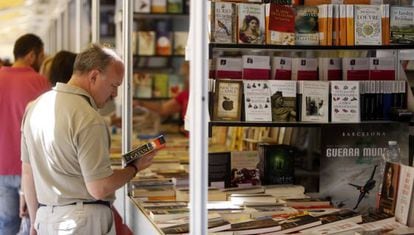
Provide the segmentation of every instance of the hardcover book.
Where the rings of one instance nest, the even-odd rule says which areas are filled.
[[[318,80],[318,59],[316,58],[292,58],[292,80]]]
[[[258,149],[260,160],[258,166],[260,173],[260,178],[263,185],[282,184],[294,184],[294,171],[295,151],[292,146],[269,144],[264,143],[258,145]]]
[[[382,45],[382,23],[381,18],[382,12],[381,5],[354,5],[355,23],[355,45]]]
[[[209,153],[208,158],[208,178],[209,186],[219,188],[231,187],[231,153],[229,152],[216,152],[214,153]]]
[[[296,11],[295,24],[295,41],[296,45],[319,45],[318,17],[318,7],[314,6],[295,6]]]
[[[369,62],[369,80],[395,80],[395,62],[394,57],[371,57]]]
[[[215,75],[217,79],[223,78],[236,79],[242,79],[242,58],[240,57],[220,57],[216,59],[216,75]]]
[[[244,88],[244,101],[245,107],[244,106],[245,114],[245,121],[260,121],[269,122],[272,120],[271,107],[270,94],[270,90],[267,81],[263,80],[243,80]]]
[[[358,81],[331,81],[331,122],[353,122],[355,123],[360,122],[360,87]]]
[[[390,15],[390,24],[391,42],[394,43],[406,44],[410,44],[414,43],[414,7],[406,6],[391,6]]]
[[[342,58],[343,79],[344,80],[355,80],[359,81],[364,80],[369,80],[369,58]]]
[[[257,44],[263,44],[265,40],[265,18],[264,5],[260,4],[255,4],[240,3],[238,6],[238,43]]]
[[[241,121],[241,107],[242,103],[243,83],[241,80],[226,80],[218,79],[215,84],[216,84],[214,96],[213,111],[213,120],[218,121]]]
[[[382,159],[381,155],[388,145],[388,140],[396,140],[400,143],[405,143],[405,137],[400,133],[406,128],[402,125],[397,123],[384,125],[368,124],[361,125],[357,124],[340,125],[332,126],[323,126],[321,130],[321,148],[320,171],[320,197],[330,197],[334,206],[351,209],[361,213],[372,211],[376,208],[377,202],[377,193],[379,189],[380,180],[382,179],[381,171],[378,167]],[[400,144],[401,156],[406,156],[408,146],[405,144]]]
[[[301,109],[301,121],[308,122],[328,122],[329,112],[329,82],[321,81],[302,81],[298,84],[301,86],[300,90],[302,90],[302,96],[301,107],[298,107],[298,109]]]
[[[278,80],[291,80],[292,68],[292,59],[289,57],[273,57],[271,69],[271,79]]]
[[[297,91],[296,85],[296,81],[289,81],[269,80],[268,84],[270,88],[270,92],[272,117],[272,122],[291,122],[296,121],[296,89]]]
[[[270,78],[270,57],[268,56],[245,55],[244,55],[242,56],[243,66],[243,79],[250,80],[266,80]]]
[[[259,159],[257,151],[231,151],[231,187],[243,187],[255,185],[260,185],[260,181],[259,170],[258,171],[257,166]]]
[[[286,5],[282,5],[274,3],[270,3],[269,21],[268,28],[268,32],[270,35],[270,44],[283,45],[295,45],[295,12],[293,7]]]
[[[237,15],[236,6],[234,3],[226,2],[212,2],[211,5],[212,12],[211,13],[211,41],[218,43],[236,43],[236,39],[237,35],[236,33],[237,23]]]

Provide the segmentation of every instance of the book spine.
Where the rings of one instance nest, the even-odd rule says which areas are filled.
[[[328,4],[327,7],[327,45],[332,45],[333,29],[333,6],[332,4]]]
[[[319,40],[319,44],[323,46],[329,45],[328,44],[328,36],[327,38],[328,32],[328,6],[327,4],[323,4],[318,6],[318,20]]]
[[[382,44],[385,45],[389,45],[390,43],[390,5],[388,4],[383,4],[382,7]]]
[[[340,6],[339,4],[339,45],[344,46],[348,45],[347,44],[347,22],[346,9],[346,5],[341,4]]]
[[[347,44],[348,46],[352,46],[355,44],[354,41],[354,5],[349,5],[346,5],[347,25]]]

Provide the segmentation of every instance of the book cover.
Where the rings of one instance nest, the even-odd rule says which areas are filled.
[[[167,12],[170,13],[176,14],[183,13],[183,0],[167,0]]]
[[[364,80],[369,80],[369,58],[342,58],[342,62],[343,80],[355,80],[359,81]]]
[[[339,7],[339,45],[344,46],[348,45],[347,44],[347,34],[346,36],[347,30],[347,22],[346,5],[340,4]]]
[[[174,52],[173,50],[174,55],[185,55],[185,49],[187,44],[188,32],[182,31],[176,31],[173,33],[174,41]]]
[[[318,20],[319,40],[319,45],[324,46],[331,45],[331,42],[328,43],[328,34],[332,34],[332,24],[329,25],[328,20],[329,22],[329,17],[331,17],[331,21],[332,19],[332,5],[328,4],[321,4],[323,5],[318,5]],[[330,16],[328,12],[330,9]]]
[[[355,123],[360,122],[360,87],[358,81],[331,81],[331,122],[353,122]]]
[[[139,98],[151,98],[152,96],[152,84],[153,80],[151,74],[147,73],[134,73],[133,76],[134,97]]]
[[[162,149],[166,146],[166,142],[163,135],[162,137],[162,135],[158,137],[149,142],[134,149],[122,155],[123,164],[125,167],[132,162],[156,150]]]
[[[173,35],[171,30],[172,28],[171,21],[165,19],[161,19],[156,21],[155,25],[156,37],[156,54],[159,55],[171,55],[172,53],[172,45]]]
[[[296,81],[289,81],[269,80],[268,84],[270,88],[270,92],[272,117],[272,122],[292,122],[296,121],[296,89],[297,91],[296,85]]]
[[[391,6],[390,15],[390,23],[391,43],[410,44],[414,42],[414,7],[406,6]]]
[[[376,208],[376,195],[379,189],[380,180],[382,179],[381,172],[378,168],[382,159],[381,156],[388,144],[388,140],[396,140],[400,143],[404,143],[405,136],[399,134],[406,128],[402,125],[397,123],[384,125],[368,124],[361,125],[355,124],[324,126],[321,129],[321,148],[320,171],[320,197],[330,197],[334,206],[340,206],[343,208],[353,209],[361,213],[372,211]],[[401,156],[406,156],[408,146],[405,144],[400,145],[401,151]]]
[[[301,107],[298,107],[298,109],[301,109],[301,121],[308,122],[328,122],[329,112],[329,82],[321,81],[302,81],[299,84],[303,93],[302,94],[302,98]]]
[[[270,78],[270,56],[245,55],[242,56],[243,67],[243,71],[242,73],[243,79],[250,80],[266,80]]]
[[[153,75],[153,89],[152,96],[155,97],[169,97],[169,91],[168,82],[169,78],[168,74],[162,73],[156,73],[154,74]]]
[[[134,2],[134,12],[141,13],[150,13],[151,9],[151,0],[137,0],[135,1]]]
[[[382,18],[381,16],[382,24],[382,44],[385,45],[389,45],[390,43],[390,5],[388,4],[383,4],[381,5],[382,11]]]
[[[211,5],[212,12],[211,17],[211,41],[218,43],[236,43],[236,39],[237,35],[236,33],[237,23],[237,17],[236,4],[229,2],[212,2]]]
[[[216,59],[216,75],[215,75],[217,79],[223,78],[234,79],[242,79],[242,58],[240,57],[220,57]]]
[[[167,0],[151,0],[151,13],[166,13],[167,11]]]
[[[225,230],[227,231],[231,231],[236,233],[237,234],[254,234],[267,233],[277,231],[281,229],[279,222],[270,218],[271,219],[266,219],[254,220],[237,223],[232,223],[231,225],[231,229]]]
[[[271,72],[271,79],[278,80],[291,80],[292,68],[292,59],[289,57],[273,57],[272,61]]]
[[[218,79],[215,84],[216,84],[214,97],[213,112],[213,120],[218,121],[241,121],[241,107],[242,103],[243,83],[241,80],[226,80]]]
[[[340,35],[340,8],[339,4],[332,4],[332,13],[333,11],[332,20],[332,45],[339,45]]]
[[[398,186],[400,170],[400,165],[397,163],[386,162],[385,166],[383,179],[382,181],[381,192],[379,200],[379,211],[387,214],[394,215],[397,199]]]
[[[292,58],[292,80],[318,80],[318,59],[316,58]]]
[[[264,5],[260,4],[255,4],[240,3],[238,6],[238,43],[257,44],[263,44],[265,40],[265,12]]]
[[[274,3],[270,3],[269,22],[268,28],[268,32],[270,35],[270,40],[269,44],[284,45],[295,45],[295,15],[294,8],[288,5],[282,5]]]
[[[231,153],[229,152],[217,152],[213,153],[209,153],[208,158],[208,178],[209,186],[220,188],[230,187],[231,185]]]
[[[184,78],[176,74],[171,74],[169,77],[168,85],[169,89],[169,93],[168,97],[173,98],[177,96],[178,94],[184,90]]]
[[[231,223],[226,220],[222,218],[210,218],[212,219],[208,219],[208,225],[207,223],[208,231],[209,233],[222,231],[231,228]],[[191,231],[189,230],[190,226],[188,222],[183,224],[175,225],[167,227],[161,229],[164,233],[165,234],[179,234],[188,233]]]
[[[282,228],[280,232],[274,233],[276,234],[274,235],[291,233],[296,232],[305,229],[317,226],[322,224],[322,223],[319,219],[309,215],[303,215],[301,216],[294,216],[284,220],[280,223]]]
[[[395,217],[396,221],[411,227],[414,226],[414,214],[413,197],[414,175],[414,169],[413,167],[401,164],[400,167],[400,174],[399,179],[397,196],[395,212]]]
[[[362,227],[357,224],[362,222],[362,216],[358,213],[351,210],[344,209],[337,212],[333,212],[333,213],[317,217],[321,220],[322,224],[318,226],[307,229],[301,230],[301,233],[310,234],[353,234],[359,231],[359,232],[363,231]]]
[[[382,26],[381,18],[382,12],[381,5],[354,5],[355,23],[355,45],[382,45]]]
[[[295,20],[295,41],[296,45],[319,45],[318,17],[318,7],[314,6],[295,6],[296,13]]]
[[[258,166],[260,173],[260,178],[263,185],[282,184],[294,184],[294,171],[295,151],[292,146],[269,144],[263,143],[258,145],[258,149],[260,161]]]
[[[259,161],[259,157],[257,151],[231,151],[231,187],[243,187],[255,185],[260,185],[260,181],[259,170],[257,169],[257,165]]]
[[[394,57],[370,57],[369,60],[369,80],[395,80],[395,62]]]
[[[269,122],[272,120],[271,107],[270,94],[270,90],[268,84],[266,80],[243,80],[244,88],[244,100],[245,108],[244,106],[245,116],[245,121],[262,121]]]
[[[137,32],[138,38],[138,55],[155,55],[155,43],[156,39],[155,35],[155,31],[139,31]]]
[[[319,59],[318,57],[319,76],[319,80],[326,81],[342,80],[342,58],[324,58],[320,57]]]

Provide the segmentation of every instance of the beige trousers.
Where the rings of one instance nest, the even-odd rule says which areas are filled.
[[[111,209],[105,205],[95,204],[84,204],[79,201],[76,205],[60,206],[41,206],[37,211],[35,223],[35,228],[39,235],[53,235],[57,234],[62,235],[70,234],[83,235],[115,235],[115,225]]]

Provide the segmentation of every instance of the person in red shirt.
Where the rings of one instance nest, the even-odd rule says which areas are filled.
[[[26,106],[30,102],[46,91],[51,88],[47,79],[41,75],[37,73],[44,58],[44,46],[42,40],[37,36],[33,34],[26,34],[17,39],[13,50],[15,61],[11,67],[4,66],[0,68],[0,163],[0,235],[7,234],[17,234],[20,225],[19,208],[19,193],[21,181],[20,138],[20,131],[21,123]]]

